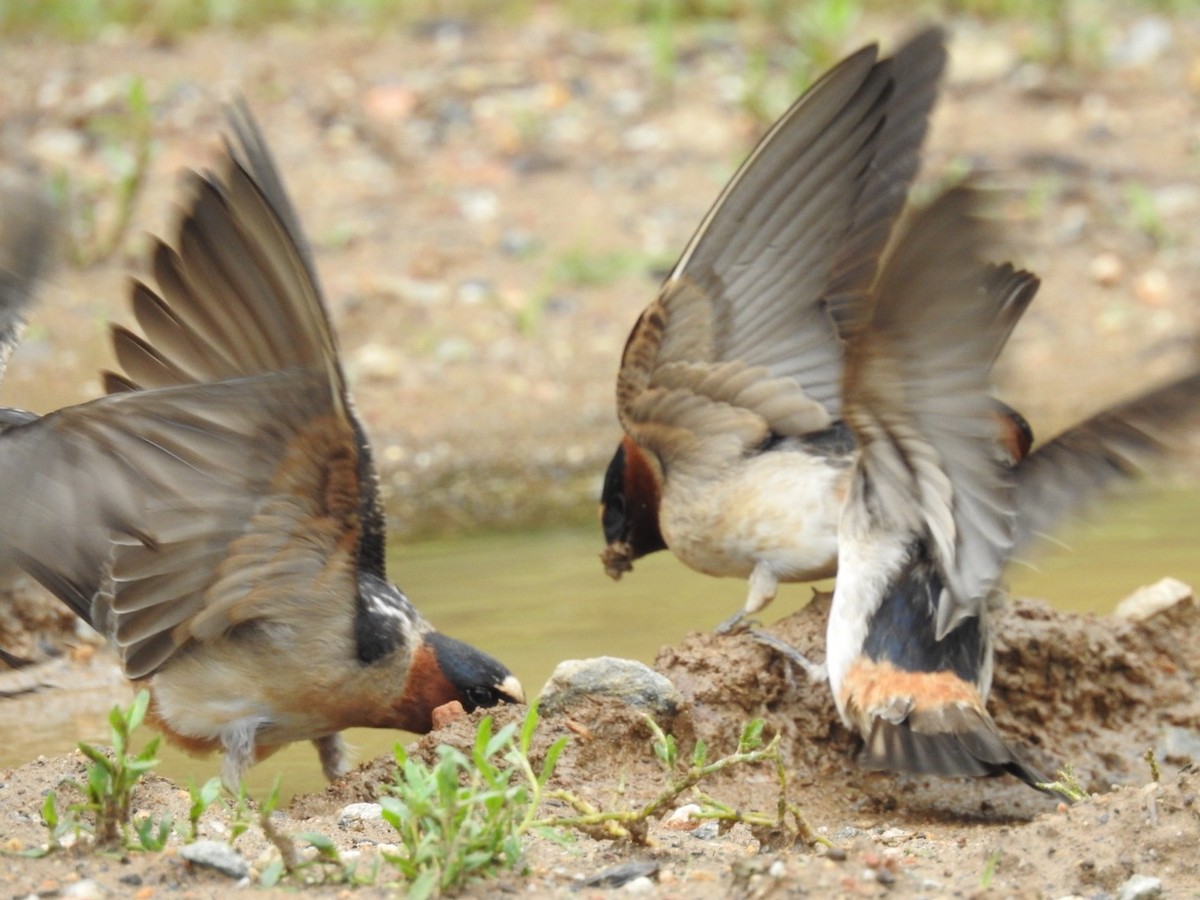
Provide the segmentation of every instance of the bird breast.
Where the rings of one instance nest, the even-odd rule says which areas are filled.
[[[793,451],[764,453],[737,461],[719,472],[694,474],[679,470],[668,474],[663,492],[659,523],[668,547],[686,564],[702,573],[724,577],[748,577],[758,562],[767,562],[783,581],[805,581],[832,575],[837,565],[837,524],[851,469],[826,456]]]

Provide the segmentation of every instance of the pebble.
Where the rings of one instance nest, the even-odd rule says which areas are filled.
[[[677,808],[663,820],[663,826],[670,829],[679,830],[693,830],[699,824],[692,818],[703,810],[698,804],[690,803]]]
[[[379,803],[361,802],[347,805],[340,812],[338,818],[338,825],[344,825],[355,822],[378,820],[382,818],[382,807]]]
[[[1124,273],[1124,265],[1121,260],[1115,253],[1105,252],[1094,256],[1089,266],[1089,274],[1096,283],[1105,287],[1112,287],[1120,281]]]
[[[600,657],[586,660],[565,660],[558,665],[540,692],[540,707],[543,712],[552,712],[573,706],[581,697],[602,696],[620,700],[658,715],[673,716],[685,699],[669,680],[641,662],[611,657]]]
[[[1193,589],[1187,584],[1175,578],[1166,577],[1151,585],[1141,587],[1119,602],[1114,612],[1115,617],[1130,621],[1139,622],[1145,621],[1181,603],[1189,601],[1194,595]]]
[[[1142,273],[1134,283],[1134,294],[1141,303],[1147,306],[1161,306],[1167,303],[1171,297],[1171,287],[1169,279],[1165,272],[1160,269],[1151,269]]]
[[[1163,729],[1155,749],[1156,755],[1159,760],[1171,762],[1186,762],[1194,764],[1200,763],[1200,733],[1195,730],[1177,726],[1167,725]]]
[[[1114,46],[1109,55],[1110,62],[1119,66],[1145,66],[1155,61],[1170,47],[1173,37],[1171,24],[1163,18],[1156,16],[1146,16],[1136,21],[1130,29],[1128,34]]]
[[[1149,900],[1162,896],[1163,890],[1162,881],[1158,878],[1134,873],[1118,890],[1116,896],[1118,900]]]
[[[215,841],[202,840],[183,845],[179,850],[179,855],[192,864],[209,868],[235,879],[241,879],[249,876],[250,868],[246,860],[235,850],[227,844]]]
[[[91,879],[83,879],[63,889],[60,896],[66,898],[75,898],[75,900],[92,900],[108,896],[108,892],[96,881]]]

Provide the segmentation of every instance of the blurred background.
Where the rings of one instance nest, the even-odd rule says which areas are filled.
[[[59,258],[0,392],[0,403],[44,411],[99,395],[98,371],[111,363],[105,323],[126,321],[129,274],[146,276],[147,234],[171,235],[182,169],[205,166],[220,143],[223,101],[243,94],[261,122],[313,245],[355,397],[376,450],[395,547],[391,574],[435,624],[502,657],[534,692],[558,659],[604,653],[646,659],[690,629],[709,629],[742,605],[745,584],[695,575],[666,553],[644,561],[618,585],[602,575],[596,505],[603,470],[620,435],[612,399],[617,362],[629,329],[726,180],[760,135],[814,78],[848,52],[875,40],[887,51],[925,22],[942,22],[949,30],[952,65],[932,127],[920,191],[974,169],[989,173],[1012,243],[996,253],[1040,274],[1043,289],[1001,360],[1001,391],[1044,439],[1089,413],[1195,365],[1200,308],[1200,4],[1192,0],[977,0],[892,3],[875,0],[614,0],[607,2],[313,0],[243,3],[214,0],[6,0],[0,7],[0,168],[41,172],[65,210]],[[1033,569],[1014,566],[1014,589],[1066,608],[1106,612],[1130,590],[1165,576],[1200,582],[1200,510],[1193,466],[1147,493],[1100,508]],[[10,711],[0,766],[70,749],[79,735],[101,737],[110,700],[128,695],[102,651],[97,661],[58,663],[33,690],[0,680]],[[0,604],[0,647],[41,660],[84,641],[58,609],[19,584]],[[792,613],[810,595],[807,586],[791,586],[768,612]],[[299,767],[319,781],[310,748],[298,748]]]

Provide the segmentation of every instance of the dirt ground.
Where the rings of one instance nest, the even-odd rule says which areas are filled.
[[[618,433],[612,409],[613,374],[628,327],[763,124],[744,111],[746,49],[729,31],[704,29],[680,36],[671,79],[658,77],[650,41],[641,31],[587,32],[542,12],[520,27],[442,23],[410,32],[277,28],[252,37],[207,32],[170,44],[149,35],[116,33],[84,48],[40,40],[5,43],[0,99],[0,163],[67,172],[74,191],[97,190],[119,170],[129,75],[142,77],[152,114],[153,157],[130,233],[114,257],[79,268],[63,264],[47,280],[41,314],[11,365],[0,402],[43,410],[95,396],[106,355],[103,322],[125,318],[125,273],[144,270],[144,232],[168,232],[179,169],[203,164],[220,130],[220,100],[242,91],[259,117],[314,243],[359,407],[378,452],[391,524],[397,535],[564,520],[592,513],[599,478]],[[1200,733],[1200,618],[1190,600],[1144,622],[1064,616],[1021,601],[1002,623],[992,708],[1001,727],[1048,768],[1070,762],[1094,797],[1068,809],[1007,779],[967,783],[868,775],[854,768],[852,738],[837,724],[829,693],[747,638],[689,637],[656,662],[689,700],[668,727],[685,743],[698,735],[725,749],[746,719],[760,715],[784,735],[794,775],[792,796],[835,848],[764,853],[741,826],[712,840],[656,826],[651,850],[581,839],[573,850],[531,841],[528,872],[469,890],[568,896],[582,879],[636,858],[657,864],[648,891],[663,896],[977,896],[1114,896],[1138,874],[1162,880],[1164,897],[1197,896],[1198,775],[1185,767]],[[992,171],[1004,189],[999,212],[1013,227],[1013,258],[1043,276],[1043,290],[1004,356],[1003,391],[1043,434],[1195,362],[1200,292],[1200,19],[1164,21],[1166,42],[1135,41],[1144,18],[1102,23],[1100,56],[1066,72],[1023,60],[1038,43],[1030,25],[952,23],[954,65],[931,135],[926,179],[968,163]],[[218,896],[231,882],[183,863],[174,849],[167,854],[0,856],[0,884],[10,896]],[[643,728],[629,710],[597,703],[569,713],[592,737],[574,737],[558,774],[575,792],[606,799],[623,783],[627,801],[648,795],[657,773]],[[339,823],[346,804],[374,798],[391,775],[379,760],[280,815],[284,830],[317,830],[368,856],[389,837],[380,823]],[[43,792],[81,773],[81,757],[60,757],[0,771],[0,847],[11,852],[38,845]],[[38,603],[1,603],[6,649],[36,656],[72,627]],[[815,603],[776,626],[778,635],[820,658],[823,604]],[[768,808],[773,801],[766,773],[716,784],[709,791],[733,806]],[[186,818],[186,792],[153,777],[135,799],[137,808]],[[913,23],[864,20],[845,49],[877,37],[890,47]],[[469,740],[471,722],[426,737],[420,748]],[[259,835],[244,835],[237,847],[253,863],[266,851]],[[1143,753],[1157,747],[1163,778],[1153,784]],[[111,190],[96,201],[101,234],[112,211]],[[540,741],[563,734],[564,720],[547,719]],[[219,840],[229,825],[215,814],[204,829]],[[773,70],[773,95],[786,96],[783,73]]]

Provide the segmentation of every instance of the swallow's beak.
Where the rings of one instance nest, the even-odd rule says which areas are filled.
[[[501,698],[507,702],[519,704],[525,704],[525,697],[522,685],[516,677],[510,674],[497,686],[497,691]]]

